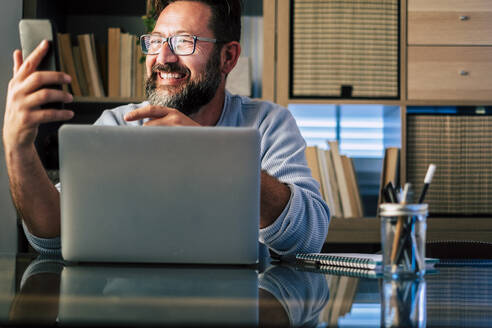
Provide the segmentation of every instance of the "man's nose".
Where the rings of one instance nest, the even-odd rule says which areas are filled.
[[[178,60],[178,56],[174,54],[171,50],[169,43],[169,42],[165,41],[161,46],[161,48],[157,58],[157,62],[163,64],[171,62],[177,62]]]

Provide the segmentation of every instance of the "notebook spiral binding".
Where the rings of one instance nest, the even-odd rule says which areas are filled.
[[[377,263],[374,262],[374,260],[367,258],[356,258],[340,256],[335,256],[331,255],[329,256],[321,254],[297,254],[296,257],[297,260],[305,261],[314,262],[322,266],[325,265],[329,266],[344,267],[348,267],[368,270],[377,268]]]

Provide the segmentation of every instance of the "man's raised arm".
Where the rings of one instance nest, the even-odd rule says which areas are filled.
[[[3,130],[3,140],[12,197],[15,205],[25,225],[33,235],[43,238],[52,238],[60,235],[60,214],[59,193],[49,179],[41,163],[34,145],[40,124],[50,122],[67,120],[73,117],[73,111],[53,109],[41,109],[41,105],[56,102],[72,102],[72,97],[69,93],[59,90],[45,88],[50,85],[70,83],[70,76],[62,72],[35,71],[51,45],[44,40],[24,62],[20,50],[14,51],[13,57],[14,61],[13,76],[9,84],[6,105]]]

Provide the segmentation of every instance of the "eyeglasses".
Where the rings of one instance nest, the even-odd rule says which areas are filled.
[[[181,56],[191,55],[195,52],[196,44],[197,40],[202,41],[215,43],[221,42],[215,39],[202,37],[183,35],[176,35],[168,37],[163,37],[159,35],[153,34],[148,34],[140,36],[140,42],[143,53],[147,55],[155,55],[159,54],[165,41],[168,45],[173,54]]]

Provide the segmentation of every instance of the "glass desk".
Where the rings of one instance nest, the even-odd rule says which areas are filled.
[[[396,283],[379,278],[366,278],[318,273],[292,266],[267,263],[256,268],[246,267],[137,265],[66,265],[58,258],[36,258],[31,255],[18,255],[0,254],[0,326],[34,325],[39,326],[177,326],[305,326],[318,327],[443,326],[492,326],[492,266],[438,266],[436,272],[428,275],[423,280]]]

